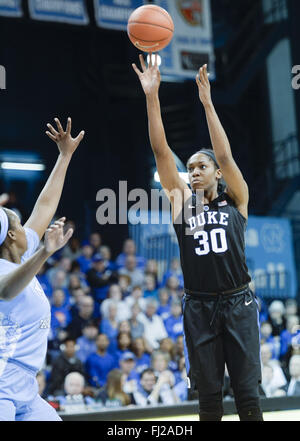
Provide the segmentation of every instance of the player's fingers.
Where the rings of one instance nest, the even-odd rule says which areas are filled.
[[[154,62],[155,67],[158,67],[158,55],[159,54],[155,53]]]
[[[85,134],[85,131],[81,131],[75,139],[76,144],[77,143],[80,143],[83,138]]]
[[[56,142],[57,140],[57,138],[49,132],[48,131],[44,132],[46,133],[48,137],[51,137],[49,138]]]
[[[209,83],[209,78],[208,80],[209,73],[207,71],[207,64],[205,64],[203,70],[204,78],[207,84]]]
[[[142,73],[133,62],[132,65],[132,66],[137,75],[140,77],[140,76]]]
[[[198,73],[196,76],[196,82],[198,86],[198,87],[202,87],[202,86],[199,75]]]
[[[146,69],[146,65],[142,54],[140,54],[139,57],[140,62],[143,72],[145,72],[147,68]]]
[[[69,136],[71,133],[71,131],[72,121],[70,117],[68,117],[67,122],[66,134],[67,133]]]
[[[70,239],[73,234],[74,230],[71,228],[69,228],[64,236],[64,242],[66,242]]]
[[[58,118],[54,118],[54,119],[56,123],[60,134],[63,135],[64,133],[64,131]]]
[[[54,136],[58,136],[59,134],[50,123],[47,123],[47,126],[48,128]]]
[[[203,85],[205,84],[205,80],[203,71],[203,67],[201,67],[199,71],[199,74],[200,80]]]

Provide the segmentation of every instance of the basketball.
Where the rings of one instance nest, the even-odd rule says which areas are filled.
[[[135,47],[145,52],[156,52],[161,50],[167,46],[172,39],[174,30],[174,23],[169,13],[164,9],[156,5],[144,5],[134,10],[129,18],[127,26],[127,31],[129,38]]]

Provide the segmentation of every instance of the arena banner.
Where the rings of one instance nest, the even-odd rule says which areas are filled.
[[[213,40],[211,18],[210,0],[155,0],[155,4],[162,7],[168,11],[172,18],[174,23],[174,35],[170,44],[163,50],[159,54],[162,59],[160,70],[163,75],[177,76],[183,78],[195,78],[197,72],[200,66],[206,63],[208,64],[208,70],[210,74],[210,80],[215,79]]]
[[[281,218],[253,216],[249,215],[245,237],[245,249],[246,261],[250,275],[255,284],[256,295],[266,298],[295,298],[297,294],[297,279],[294,254],[293,239],[290,220]],[[171,257],[179,257],[179,249],[176,235],[168,212],[142,211],[137,219],[133,213],[129,212],[128,216],[131,237],[136,241],[138,253],[146,258],[154,258],[163,266]]]
[[[23,14],[21,3],[21,0],[0,0],[0,16],[16,17],[20,17],[24,15]]]
[[[294,253],[292,231],[289,219],[270,217],[249,216],[245,238],[246,242],[246,255],[253,263],[252,275],[255,281],[255,285],[257,293],[263,296],[265,292],[272,292],[277,293],[277,296],[282,298],[289,297],[296,297],[297,293],[297,280]]]
[[[84,0],[29,0],[29,11],[31,18],[38,20],[58,22],[73,24],[84,25],[89,24],[89,18],[86,9]]]
[[[98,26],[104,28],[119,30],[127,30],[127,25],[128,19],[131,14],[133,10],[141,6],[146,3],[148,3],[143,0],[94,0],[94,8],[96,17],[96,21]]]

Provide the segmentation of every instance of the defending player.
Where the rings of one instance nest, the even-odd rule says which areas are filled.
[[[171,149],[168,145],[162,121],[159,98],[160,74],[157,64],[157,57],[146,66],[143,58],[140,54],[141,71],[133,63],[133,68],[138,76],[146,96],[150,140],[162,186],[170,200],[172,209],[172,217],[180,248],[181,263],[184,277],[185,293],[183,301],[184,331],[188,354],[186,362],[188,375],[192,384],[196,386],[199,394],[199,410],[200,420],[213,421],[221,420],[223,415],[222,388],[226,363],[234,392],[236,405],[240,420],[263,420],[259,399],[258,386],[261,375],[257,301],[249,288],[250,279],[245,261],[244,246],[244,234],[247,222],[248,210],[248,188],[238,167],[233,159],[229,142],[212,103],[206,64],[201,68],[196,78],[200,99],[204,107],[213,149],[203,149],[190,156],[187,166],[191,188],[180,178]],[[226,183],[226,190],[218,193],[222,176]]]
[[[57,161],[35,205],[31,215],[23,228],[17,215],[12,211],[5,208],[0,210],[0,288],[0,420],[56,420],[60,419],[50,406],[37,395],[37,386],[35,375],[42,366],[47,351],[47,339],[50,323],[50,312],[49,303],[40,285],[34,276],[50,252],[63,246],[72,234],[71,229],[63,237],[62,228],[65,222],[63,217],[47,230],[49,225],[56,211],[60,198],[68,166],[73,155],[84,135],[82,131],[74,140],[71,136],[71,121],[69,117],[65,132],[57,118],[56,122],[58,131],[48,124],[47,135],[58,144],[59,154]],[[45,246],[34,255],[42,237],[46,231]],[[57,228],[58,232],[51,232]]]

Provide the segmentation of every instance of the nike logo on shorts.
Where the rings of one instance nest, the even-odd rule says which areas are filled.
[[[252,299],[248,302],[245,301],[245,305],[247,306],[252,303],[253,300]]]

